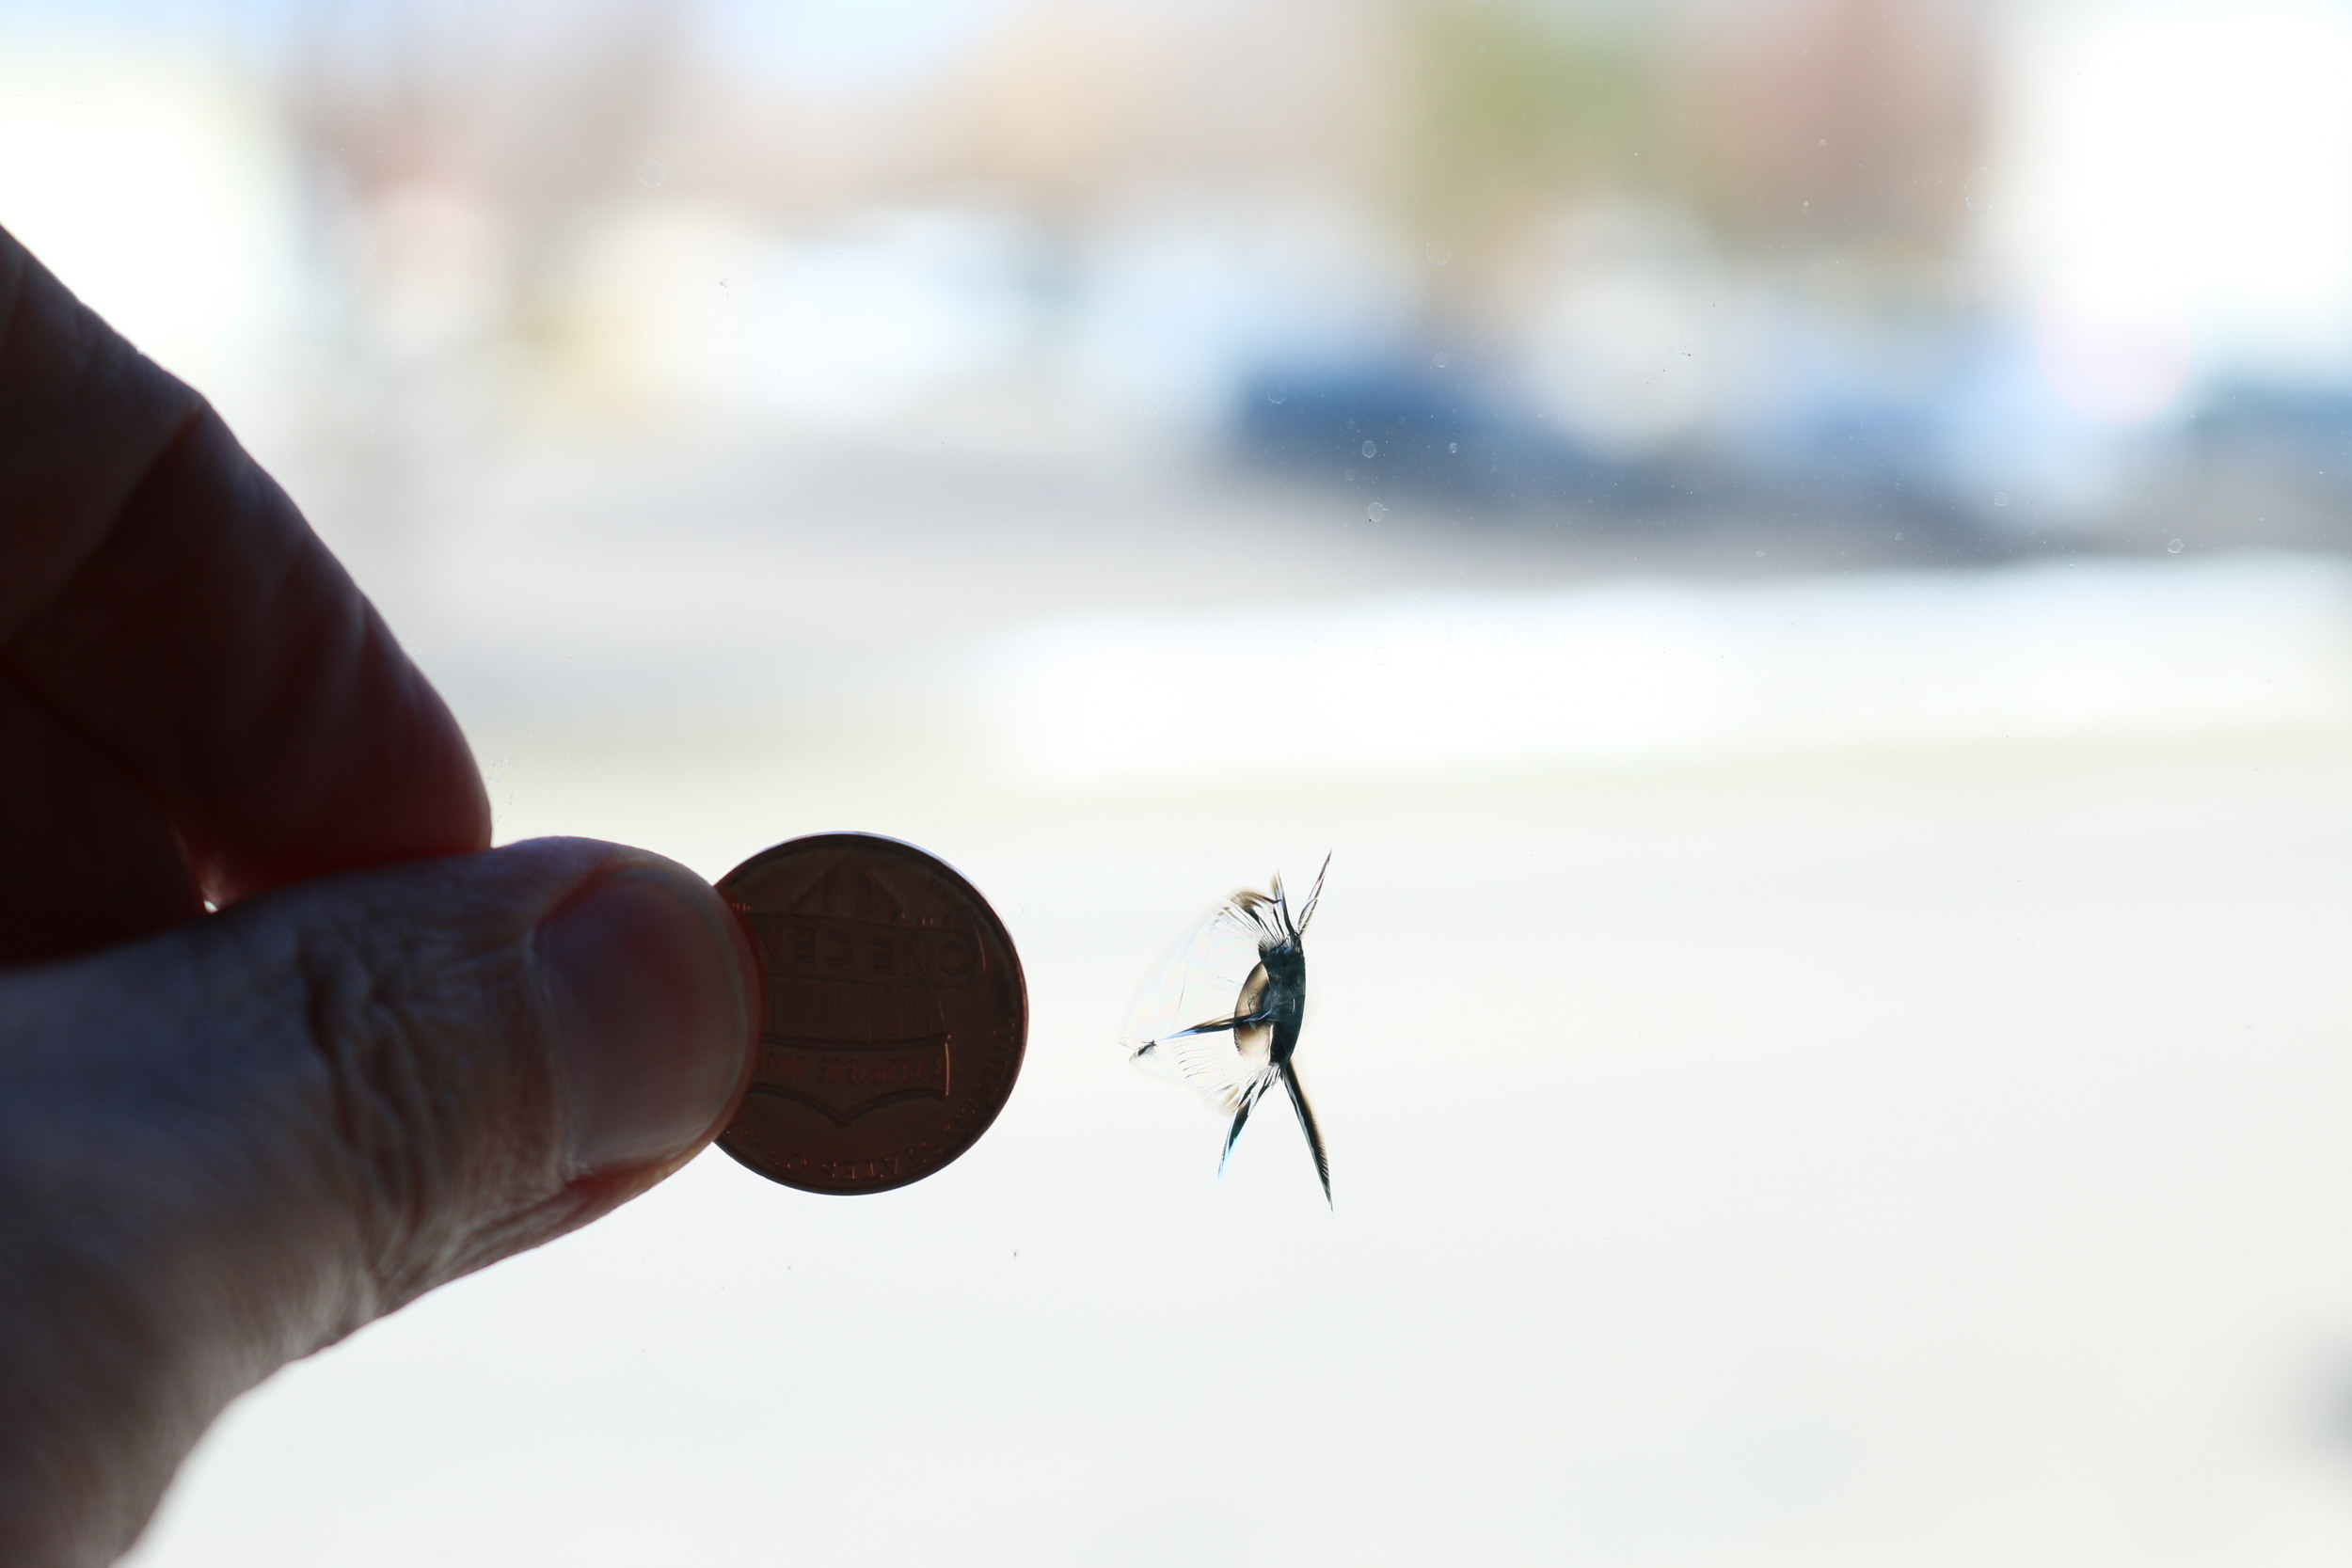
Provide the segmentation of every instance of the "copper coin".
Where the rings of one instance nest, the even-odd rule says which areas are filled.
[[[1026,990],[1017,955],[1002,922],[970,883],[934,857],[897,840],[859,833],[831,833],[792,840],[753,856],[718,883],[753,943],[764,983],[760,1059],[743,1102],[718,1143],[736,1160],[773,1180],[812,1192],[861,1195],[921,1180],[957,1159],[983,1133],[1008,1101],[1023,1060],[1027,1022]]]

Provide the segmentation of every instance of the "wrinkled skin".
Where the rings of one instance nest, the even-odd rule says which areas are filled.
[[[0,232],[0,1561],[20,1568],[104,1563],[129,1548],[187,1449],[227,1402],[274,1371],[447,1281],[594,1219],[675,1170],[723,1125],[748,1074],[755,996],[747,952],[716,895],[684,868],[622,846],[556,839],[490,850],[487,802],[467,744],[448,711],[299,514],[197,394],[142,358]]]

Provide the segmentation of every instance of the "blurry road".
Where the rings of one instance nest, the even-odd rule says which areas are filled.
[[[1258,762],[1265,694],[1221,673],[1235,745],[1223,771],[1039,781],[995,767],[920,678],[964,692],[947,660],[1071,609],[1197,614],[1313,587],[1323,607],[1379,601],[1457,558],[1497,597],[1570,578],[1443,542],[1361,547],[1342,525],[1295,514],[1076,509],[1009,491],[855,516],[817,493],[741,483],[773,504],[736,515],[691,491],[589,489],[424,536],[387,599],[461,701],[496,781],[502,836],[584,832],[657,847],[713,875],[777,838],[836,826],[891,832],[944,853],[998,903],[1027,963],[1036,1022],[1023,1086],[983,1144],[939,1179],[871,1199],[821,1199],[770,1186],[714,1154],[611,1222],[446,1291],[278,1380],[230,1414],[171,1498],[140,1568],[228,1564],[2341,1564],[2352,1535],[2352,1030],[2339,977],[2352,929],[2352,735],[2325,679],[2298,716],[2249,727],[2211,702],[2200,724],[1872,743],[1868,721],[1787,754],[1673,752],[1305,775]],[[1186,918],[1224,889],[1335,852],[1301,1062],[1331,1140],[1336,1210],[1325,1212],[1295,1128],[1267,1118],[1216,1182],[1216,1118],[1122,1065],[1111,1038],[1129,989]],[[2333,569],[2291,561],[2200,580],[2252,626]],[[2249,702],[2340,657],[2324,626],[2235,670]],[[882,709],[796,728],[829,679],[864,669]],[[676,673],[699,644],[723,701],[697,702]],[[727,572],[790,585],[775,620]],[[1901,578],[1819,583],[1900,607]],[[1867,632],[1901,655],[1899,612]]]
[[[2352,1446],[2341,1430],[2351,1364],[2352,1053],[2341,993],[2352,748],[2333,744],[1316,795],[1273,792],[1025,807],[934,788],[863,797],[685,758],[675,774],[583,775],[532,821],[685,848],[708,871],[776,834],[844,820],[898,831],[950,854],[997,899],[1026,957],[1038,1018],[1024,1087],[980,1148],[930,1183],[856,1203],[775,1190],[714,1155],[617,1220],[434,1298],[249,1399],[206,1446],[142,1562],[954,1563],[1592,1561],[1640,1563],[2336,1563],[2352,1539]],[[1295,1129],[1269,1120],[1215,1184],[1215,1118],[1120,1064],[1110,1033],[1139,967],[1209,894],[1335,846],[1304,1064],[1330,1128],[1338,1209],[1324,1213]]]

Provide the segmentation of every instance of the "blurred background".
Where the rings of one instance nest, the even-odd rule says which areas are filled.
[[[207,1440],[137,1563],[895,1563],[2341,1564],[2352,1549],[2352,0],[0,0],[0,221],[146,350],[210,393],[342,555],[468,723],[507,837],[574,832],[648,845],[713,876],[775,840],[841,827],[906,836],[953,861],[998,903],[1027,962],[1035,1023],[1024,1083],[992,1135],[939,1178],[866,1200],[796,1195],[709,1156],[613,1221],[452,1289],[269,1384]],[[1218,1184],[1215,1117],[1123,1066],[1113,1039],[1131,987],[1214,896],[1334,853],[1301,1065],[1331,1141],[1336,1208],[1325,1212],[1295,1129],[1263,1117]]]

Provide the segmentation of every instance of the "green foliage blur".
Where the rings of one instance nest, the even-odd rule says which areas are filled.
[[[1671,134],[1663,40],[1654,24],[1527,0],[1412,0],[1405,32],[1417,90],[1403,203],[1415,224],[1463,250],[1495,243],[1562,202],[1608,193],[1672,189],[1678,182],[1680,153]]]

